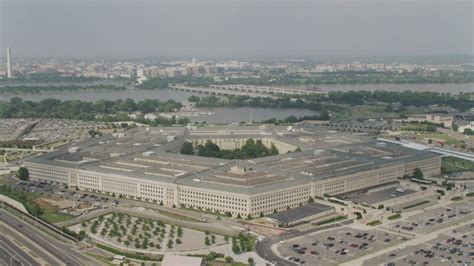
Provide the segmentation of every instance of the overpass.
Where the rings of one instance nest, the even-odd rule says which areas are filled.
[[[323,94],[327,93],[315,87],[306,87],[302,88],[290,87],[263,86],[249,85],[210,85],[210,88],[236,92],[244,92],[264,94],[273,95],[300,95]]]
[[[255,98],[258,97],[268,97],[274,99],[278,98],[276,96],[257,92],[237,91],[227,90],[219,88],[203,87],[192,87],[181,85],[170,85],[170,89],[180,91],[197,93],[202,94],[212,95],[219,96],[247,96]]]

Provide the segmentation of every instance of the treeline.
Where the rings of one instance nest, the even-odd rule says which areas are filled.
[[[97,90],[124,90],[125,87],[110,85],[94,85],[90,86],[68,85],[52,85],[38,86],[16,85],[10,85],[6,86],[0,87],[0,93],[35,93],[47,91],[74,91]]]
[[[181,150],[181,154],[196,155],[200,156],[227,159],[246,159],[257,158],[267,156],[280,154],[279,153],[278,149],[272,144],[270,148],[268,148],[263,144],[261,140],[256,141],[252,139],[248,139],[244,145],[240,149],[228,150],[222,150],[215,144],[208,140],[204,145],[198,145],[195,150],[193,146],[190,142],[185,142]]]
[[[293,100],[289,97],[283,97],[274,99],[267,97],[234,96],[229,96],[226,98],[218,98],[214,96],[200,97],[193,96],[193,99],[196,107],[250,107],[273,108],[286,109],[290,108],[299,109],[306,109],[316,111],[336,111],[342,109],[333,105],[328,105],[323,102],[312,101],[308,101],[302,98]]]
[[[26,192],[16,191],[7,186],[3,185],[4,186],[0,186],[0,194],[4,195],[13,199],[23,204],[30,214],[34,215],[35,216],[39,216],[43,214],[45,210],[41,208],[40,205],[35,202],[34,201],[32,197],[27,193]]]
[[[320,115],[307,116],[303,116],[297,117],[293,115],[287,117],[283,119],[281,119],[273,118],[261,121],[260,123],[269,124],[276,124],[274,125],[283,124],[295,123],[310,120],[322,120],[326,121],[330,119],[330,115],[327,111],[323,111]]]
[[[196,107],[242,107],[285,108],[293,108],[306,109],[318,111],[326,110],[333,111],[337,111],[342,108],[335,106],[340,104],[349,105],[360,105],[378,103],[399,104],[403,106],[421,106],[436,105],[449,106],[461,110],[467,110],[474,107],[474,93],[462,93],[454,95],[449,93],[427,92],[405,91],[401,92],[393,91],[333,91],[326,94],[321,94],[298,96],[293,96],[296,98],[284,97],[274,99],[267,97],[259,97],[253,98],[249,96],[229,96],[225,98],[218,98],[214,96],[201,97],[193,96],[189,97],[188,100],[195,103]]]
[[[470,83],[474,82],[474,72],[444,72],[442,71],[430,73],[421,73],[415,72],[411,73],[405,72],[401,73],[389,72],[379,73],[381,72],[358,72],[353,71],[349,72],[320,73],[310,77],[305,77],[297,75],[292,75],[288,74],[263,76],[258,78],[229,78],[214,84],[233,84],[260,85],[264,86],[269,85],[312,85],[335,84],[390,84],[388,83],[401,84],[432,83]]]
[[[96,77],[74,76],[64,76],[60,73],[54,72],[47,73],[30,73],[27,75],[21,75],[17,73],[14,79],[6,79],[2,81],[9,83],[16,82],[28,82],[32,81],[37,82],[88,82],[100,80],[101,79]]]
[[[161,126],[182,125],[186,125],[190,123],[191,122],[189,118],[185,117],[176,118],[176,116],[173,116],[169,118],[161,116],[159,116],[155,119],[150,120],[146,119],[145,120],[142,116],[132,120],[136,122],[149,125],[150,126]],[[125,120],[120,120],[123,121]]]
[[[457,95],[448,93],[430,92],[405,91],[401,92],[393,91],[350,91],[346,92],[340,91],[333,91],[324,96],[325,95],[319,95],[313,96],[308,100],[321,101],[327,101],[340,104],[360,105],[373,102],[394,103],[399,103],[404,106],[419,106],[436,105],[434,104],[451,106],[457,108],[469,108],[474,107],[474,100],[471,99],[474,95],[473,93],[461,93]]]
[[[124,118],[128,117],[128,114],[134,112],[148,113],[157,112],[171,112],[181,108],[182,104],[173,100],[161,101],[154,99],[147,99],[137,102],[131,99],[111,101],[107,100],[99,100],[95,102],[87,102],[78,100],[62,101],[55,99],[45,99],[39,102],[25,101],[18,97],[14,97],[7,102],[0,102],[0,118],[56,118],[86,120],[97,120],[96,117],[102,117],[102,121],[113,120],[115,116]]]
[[[190,86],[198,86],[207,87],[212,84],[218,84],[222,85],[227,84],[260,85],[262,86],[277,85],[313,85],[336,84],[404,84],[431,83],[438,83],[442,84],[451,83],[470,83],[474,82],[474,72],[459,72],[439,71],[431,73],[417,72],[401,72],[403,73],[394,72],[356,71],[349,71],[345,72],[319,73],[309,77],[304,77],[299,75],[287,74],[283,72],[275,72],[272,74],[255,78],[227,78],[220,81],[215,81],[210,77],[195,77],[188,75],[174,78],[168,77],[160,77],[152,78],[137,87],[145,89],[168,88],[169,84],[174,83],[184,83]]]

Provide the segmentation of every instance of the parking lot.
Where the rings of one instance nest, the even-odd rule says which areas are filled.
[[[463,219],[467,219],[467,217],[474,217],[474,204],[471,202],[464,202],[462,203],[454,203],[447,206],[449,207],[441,207],[425,211],[417,215],[410,217],[405,221],[401,221],[390,225],[390,228],[396,231],[415,233],[420,233],[420,234],[438,230],[444,227],[458,222]]]
[[[474,264],[474,222],[451,231],[448,233],[440,235],[439,237],[422,245],[412,246],[408,247],[384,254],[373,259],[366,261],[363,265],[386,265],[390,266],[401,265],[470,265]]]
[[[378,250],[382,249],[390,245],[396,245],[408,239],[394,234],[375,229],[364,231],[346,227],[306,236],[288,240],[278,245],[278,249],[281,255],[286,259],[297,263],[309,265],[334,264],[339,264]]]
[[[64,202],[69,204],[59,204],[62,210],[68,208],[68,212],[76,216],[84,213],[84,211],[102,207],[105,208],[116,206],[119,201],[112,201],[107,197],[103,197],[80,191],[71,191],[60,185],[42,182],[31,181],[27,182],[18,182],[12,187],[14,190],[38,194],[42,198],[56,200],[56,204]]]

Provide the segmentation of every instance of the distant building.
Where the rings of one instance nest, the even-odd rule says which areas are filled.
[[[470,130],[474,131],[474,121],[469,122],[471,123],[465,125],[459,126],[458,127],[458,132],[463,133],[464,133],[466,129],[470,129]]]
[[[167,207],[178,206],[208,210],[237,217],[257,217],[307,205],[310,199],[328,195],[332,196],[396,182],[400,177],[413,175],[414,169],[419,168],[426,177],[440,174],[441,157],[428,151],[416,150],[385,142],[377,142],[367,137],[331,131],[324,127],[294,125],[290,128],[285,126],[264,125],[260,126],[199,126],[192,129],[181,127],[137,127],[124,132],[86,140],[24,161],[32,180],[62,184],[84,191],[91,191],[161,204]],[[191,143],[195,148],[210,141],[223,150],[233,150],[241,148],[250,139],[260,141],[267,148],[276,147],[279,154],[250,160],[231,160],[181,154],[173,151],[179,151],[185,141]],[[314,205],[274,217],[276,226],[289,226],[330,213],[326,206]],[[304,150],[295,152],[300,147]]]
[[[7,48],[6,53],[7,51],[7,78],[11,78],[13,77],[12,75],[11,58],[11,53],[10,48]]]
[[[452,128],[454,117],[447,115],[423,114],[425,115],[418,115],[410,116],[406,119],[403,119],[403,121],[408,122],[427,122],[437,124],[441,124],[445,127],[448,128]]]

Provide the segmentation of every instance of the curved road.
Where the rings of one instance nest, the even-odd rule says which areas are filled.
[[[353,223],[353,220],[346,220],[340,222],[336,224],[331,224],[320,226],[320,227],[301,232],[299,231],[292,231],[285,233],[278,237],[266,238],[262,241],[258,241],[255,248],[258,255],[264,259],[268,261],[273,263],[278,266],[294,266],[301,265],[284,259],[276,255],[273,251],[271,247],[278,242],[289,239],[319,231],[335,227],[339,227],[345,225]]]

